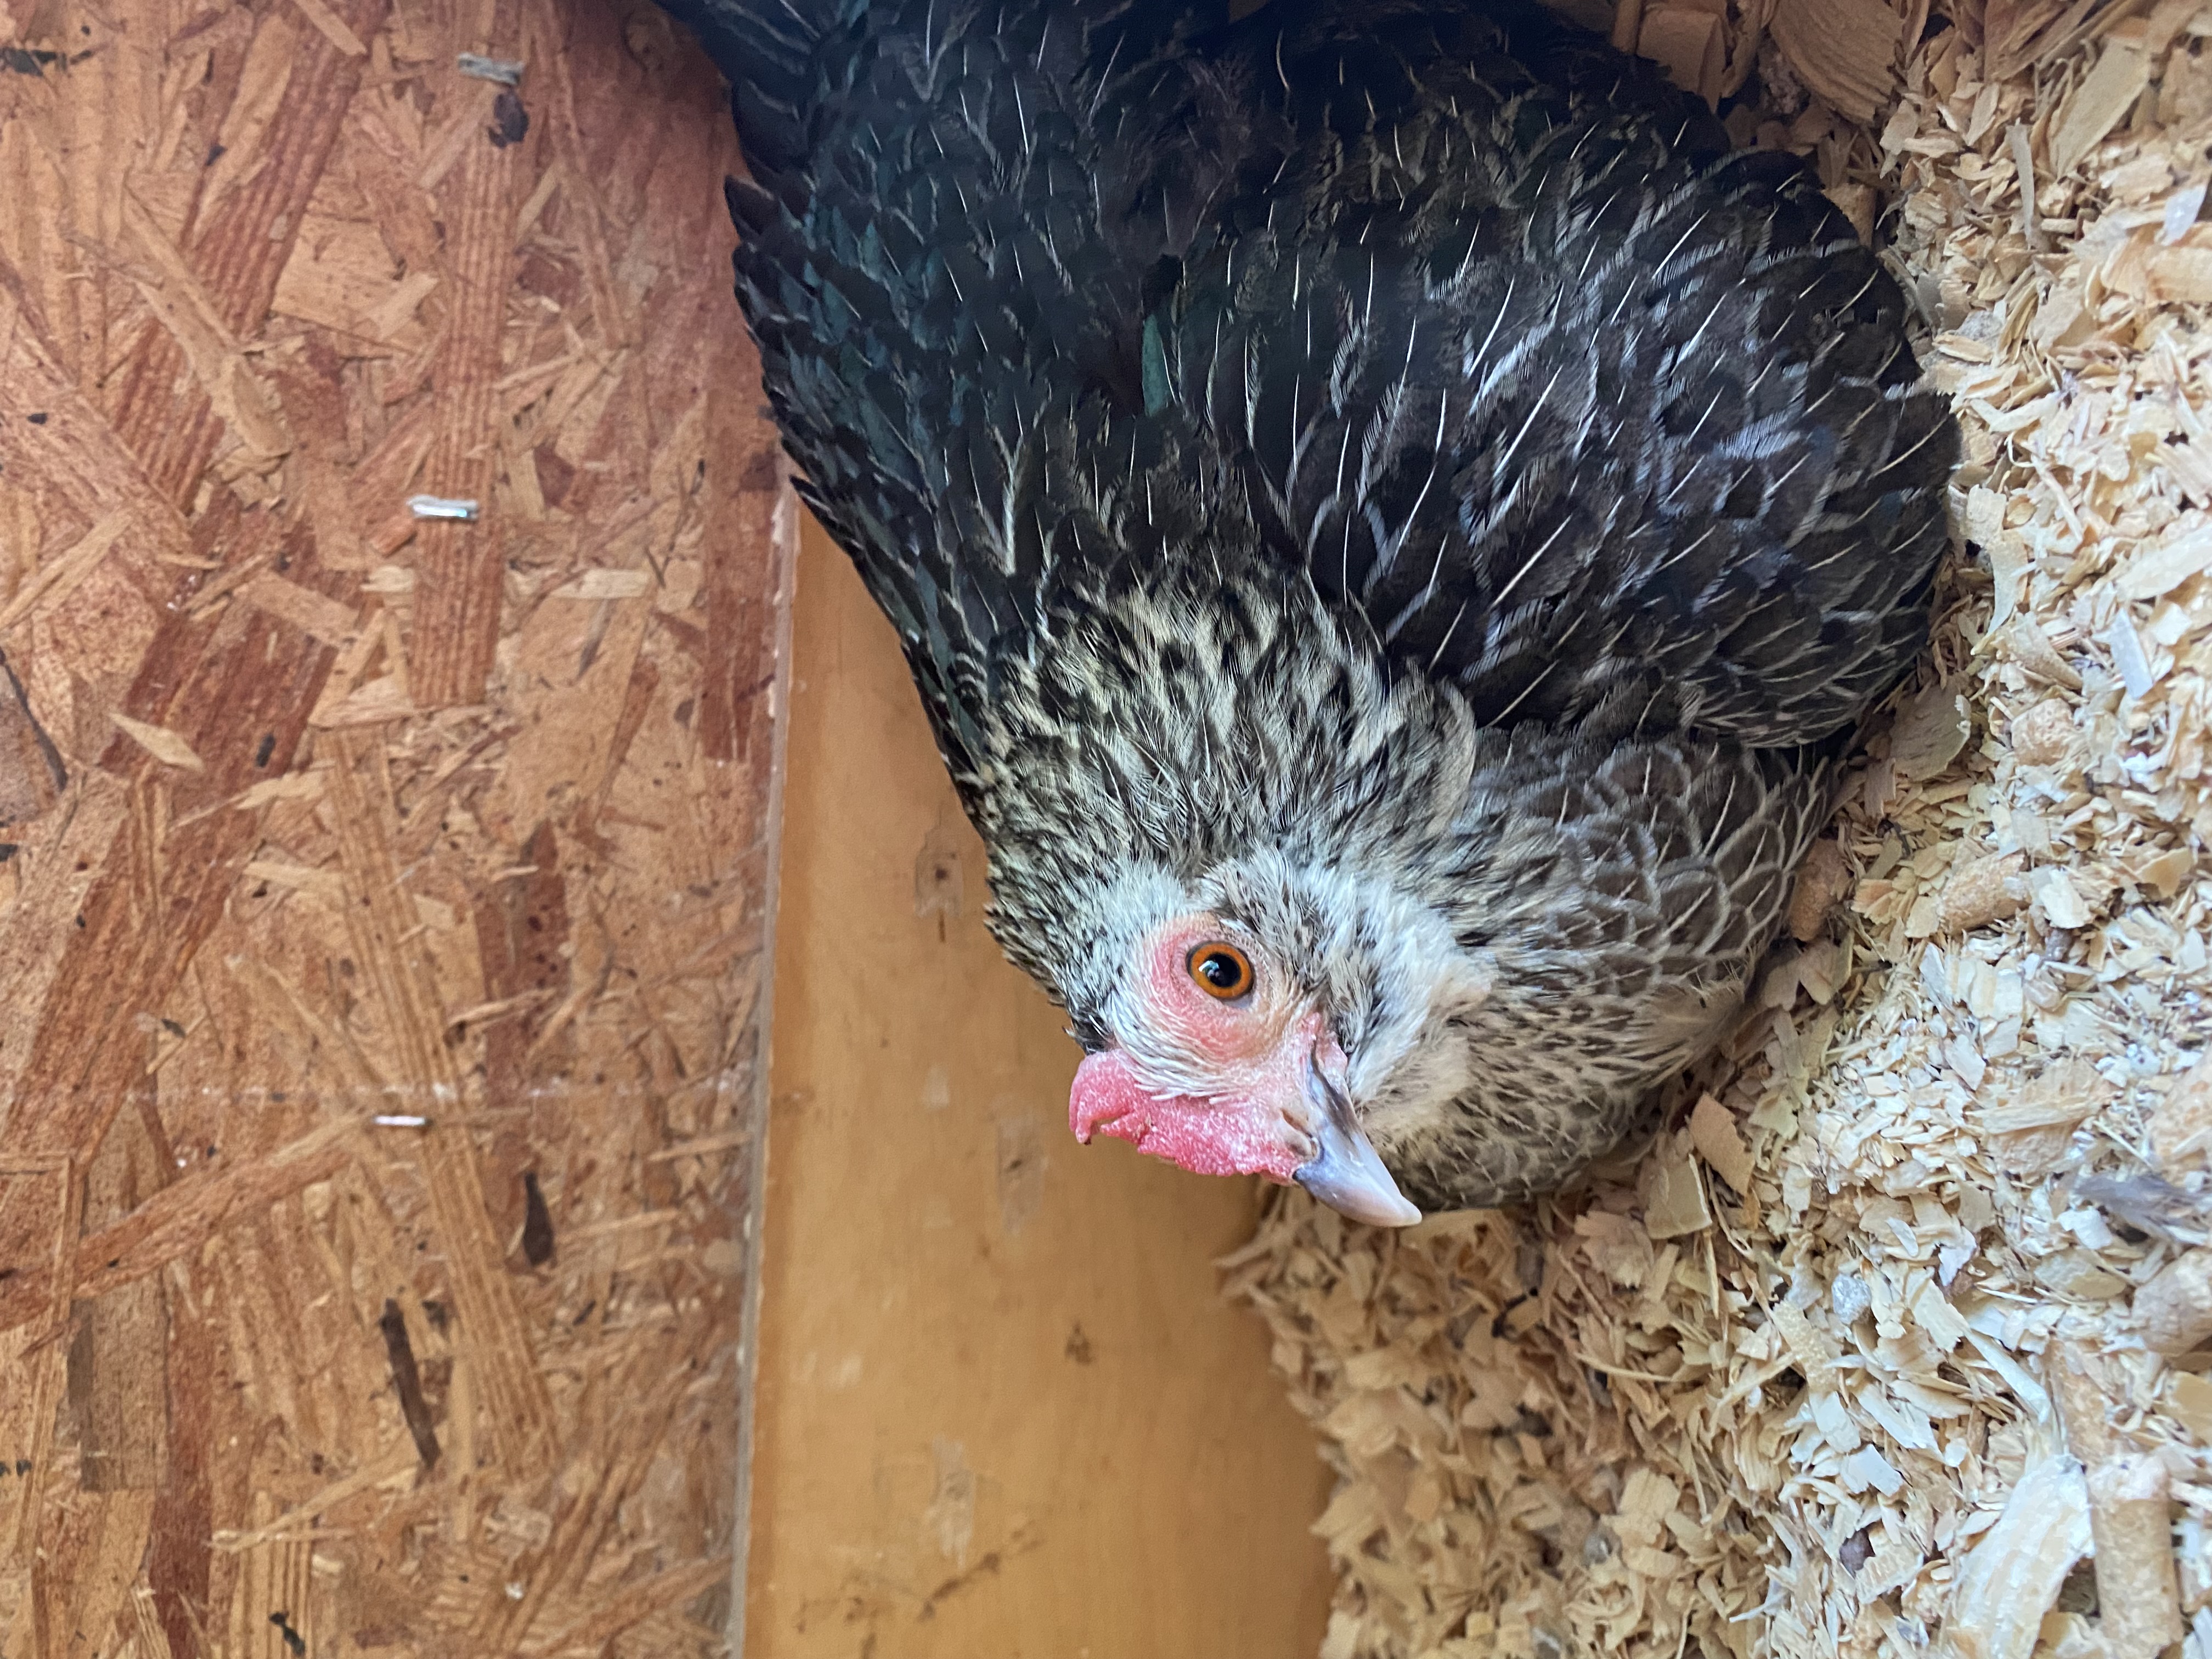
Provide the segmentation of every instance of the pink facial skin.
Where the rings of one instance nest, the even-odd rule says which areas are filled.
[[[1220,1085],[1204,1095],[1161,1095],[1146,1087],[1127,1053],[1115,1047],[1088,1056],[1079,1071],[1071,1091],[1070,1127],[1081,1143],[1102,1131],[1198,1174],[1258,1173],[1285,1184],[1315,1153],[1304,1074],[1312,1060],[1342,1069],[1343,1054],[1318,1013],[1297,1012],[1255,955],[1256,985],[1249,995],[1231,1002],[1212,997],[1189,976],[1189,955],[1200,945],[1229,937],[1217,919],[1196,916],[1170,926],[1157,939],[1148,956],[1143,1016],[1201,1060]]]
[[[1260,1173],[1286,1185],[1309,1153],[1291,1145],[1280,1112],[1255,1101],[1152,1094],[1137,1078],[1127,1054],[1112,1048],[1087,1057],[1079,1070],[1071,1093],[1071,1127],[1079,1141],[1087,1143],[1097,1132],[1128,1140],[1144,1152],[1167,1158],[1187,1170],[1211,1175]]]

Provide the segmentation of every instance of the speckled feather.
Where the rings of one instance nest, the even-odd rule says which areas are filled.
[[[992,854],[994,931],[1096,1046],[1111,1035],[1166,1080],[1182,1060],[1132,1023],[1126,979],[1146,928],[1208,908],[1262,938],[1335,1021],[1365,1127],[1411,1198],[1427,1209],[1492,1203],[1553,1188],[1627,1133],[1653,1087],[1711,1043],[1778,925],[1793,867],[1824,811],[1826,757],[1920,648],[1956,438],[1940,398],[1917,388],[1899,290],[1789,157],[1729,155],[1716,123],[1641,66],[1522,6],[1281,0],[1237,26],[1127,0],[837,0],[810,23],[776,0],[695,0],[680,6],[731,70],[754,184],[733,186],[739,292],[805,492],[898,629],[950,769]]]

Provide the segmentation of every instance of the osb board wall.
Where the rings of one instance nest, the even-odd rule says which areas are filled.
[[[2212,876],[2205,760],[2212,632],[2212,8],[2192,0],[1624,0],[1614,35],[1718,99],[1737,141],[1809,154],[1834,198],[1883,245],[1924,320],[1929,370],[1957,399],[1968,456],[1954,495],[1960,536],[1931,654],[1880,725],[1807,874],[1787,941],[1728,1052],[1676,1095],[1655,1148],[1527,1212],[1437,1219],[1400,1237],[1349,1227],[1294,1194],[1274,1204],[1231,1281],[1270,1319],[1297,1403],[1326,1431],[1340,1481],[1322,1525],[1340,1575],[1324,1659],[1447,1659],[1564,1654],[2082,1659],[2212,1657]]]
[[[895,638],[842,556],[809,526],[795,601],[789,778],[777,941],[777,995],[749,1588],[747,1659],[1285,1659],[1316,1650],[1326,1616],[1330,1576],[1311,1528],[1327,1493],[1311,1432],[1282,1399],[1259,1322],[1220,1300],[1211,1259],[1249,1234],[1255,1195],[1243,1185],[1196,1180],[1122,1146],[1078,1148],[1065,1130],[1066,1090],[1079,1054],[1058,1012],[1003,958],[982,927],[985,862],[937,758]]]
[[[654,12],[543,0],[3,1],[0,11],[0,1644],[8,1658],[719,1653],[731,1599],[752,1145],[770,865],[778,475],[732,300],[720,182],[736,158],[715,77]],[[416,493],[479,502],[474,523],[416,520]],[[459,72],[463,52],[520,64],[515,88]]]

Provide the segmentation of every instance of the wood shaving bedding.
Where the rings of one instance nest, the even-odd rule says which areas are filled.
[[[1939,1654],[1995,1659],[2212,1659],[2212,1356],[2193,1351],[2212,1334],[2212,878],[2206,747],[2212,661],[2212,3],[2154,0],[1629,0],[1613,33],[1723,106],[1738,141],[1812,155],[1832,198],[1880,243],[1925,321],[1928,372],[1956,398],[1968,453],[1954,494],[1961,551],[1945,577],[1935,647],[1856,762],[1833,833],[1811,860],[1789,933],[1726,1050],[1672,1091],[1657,1140],[1559,1201],[1433,1219],[1401,1236],[1352,1226],[1293,1191],[1278,1195],[1225,1279],[1272,1327],[1274,1358],[1341,1480],[1319,1524],[1340,1574],[1322,1659]]]

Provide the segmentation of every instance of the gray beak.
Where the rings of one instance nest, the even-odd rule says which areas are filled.
[[[1294,1180],[1314,1197],[1354,1220],[1380,1227],[1407,1227],[1422,1220],[1422,1214],[1402,1194],[1356,1119],[1346,1093],[1310,1057],[1306,1066],[1307,1096],[1313,1110],[1309,1129],[1318,1145],[1315,1156],[1294,1171]]]

